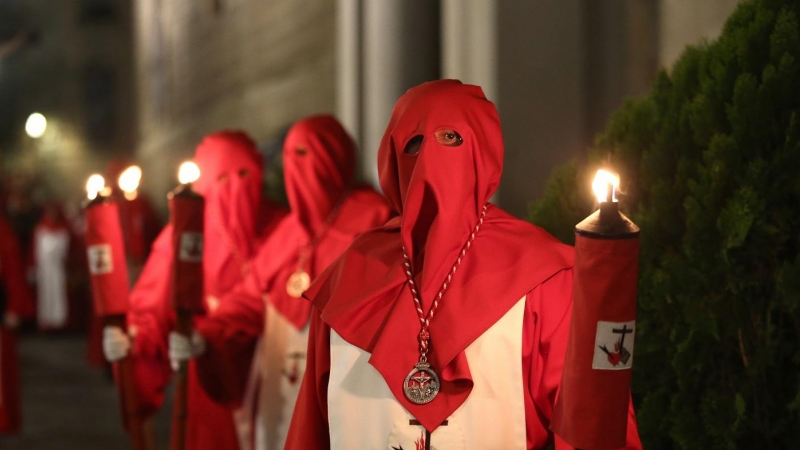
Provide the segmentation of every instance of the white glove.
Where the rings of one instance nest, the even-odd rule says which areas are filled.
[[[103,330],[103,338],[102,342],[104,355],[106,360],[113,363],[126,357],[130,351],[132,343],[132,337],[125,333],[120,327],[112,326],[105,326]]]
[[[204,353],[206,349],[206,342],[202,335],[194,330],[190,339],[179,333],[172,331],[169,335],[169,356],[171,365],[174,370],[178,370],[181,364]]]

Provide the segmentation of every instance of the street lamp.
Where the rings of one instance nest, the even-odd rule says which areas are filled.
[[[37,112],[33,112],[28,118],[25,125],[25,129],[27,134],[32,138],[36,139],[41,137],[45,133],[47,126],[47,121],[44,115]]]

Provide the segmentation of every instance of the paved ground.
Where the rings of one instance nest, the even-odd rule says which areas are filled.
[[[102,372],[88,366],[85,357],[85,339],[79,336],[52,336],[29,335],[21,337],[20,354],[22,368],[23,430],[21,435],[13,437],[0,436],[0,449],[5,450],[123,450],[131,448],[120,422],[116,391],[108,377]],[[156,427],[161,449],[167,449],[169,413],[170,409],[164,408],[157,419]]]

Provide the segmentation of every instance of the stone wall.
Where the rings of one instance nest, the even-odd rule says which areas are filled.
[[[0,28],[33,31],[39,38],[0,61],[0,176],[6,177],[9,185],[31,193],[36,203],[55,198],[75,204],[84,196],[83,185],[90,172],[102,172],[111,157],[132,154],[135,142],[135,110],[131,88],[132,83],[131,16],[130,1],[64,0],[55,3],[50,0],[28,0],[5,3],[0,9]],[[32,139],[24,133],[25,120],[32,111],[46,115],[49,124],[45,133],[40,139]],[[98,9],[92,5],[106,6]]]
[[[221,129],[236,128],[245,130],[260,142],[270,139],[280,130],[294,121],[309,114],[334,111],[335,98],[335,0],[197,0],[189,1],[137,0],[135,8],[135,29],[139,143],[137,156],[144,169],[143,189],[160,200],[174,183],[179,161],[192,157],[194,148],[204,135]]]
[[[661,67],[670,67],[680,55],[686,45],[694,45],[708,39],[715,39],[721,32],[725,21],[741,0],[718,0],[708,1],[686,0],[659,0],[659,11],[660,32],[659,41],[659,63]]]

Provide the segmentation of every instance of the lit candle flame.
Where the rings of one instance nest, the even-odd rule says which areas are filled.
[[[124,193],[129,194],[134,193],[138,189],[142,174],[140,167],[133,165],[124,170],[120,175],[118,180],[118,184],[120,188]]]
[[[101,175],[97,174],[92,174],[88,179],[86,184],[86,188],[88,199],[91,200],[95,199],[99,193],[105,189],[105,180]]]
[[[179,169],[178,176],[179,182],[182,184],[188,184],[196,181],[200,176],[200,171],[198,166],[194,162],[190,161],[185,161],[187,162],[182,163]]]
[[[602,169],[598,171],[592,184],[592,188],[599,203],[603,203],[608,201],[615,202],[617,201],[616,192],[619,186],[619,176]]]

